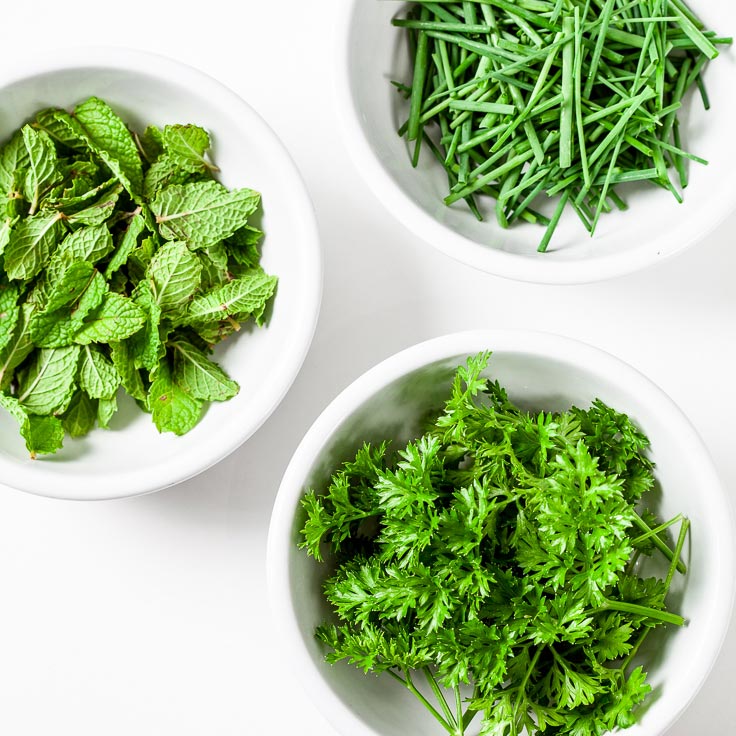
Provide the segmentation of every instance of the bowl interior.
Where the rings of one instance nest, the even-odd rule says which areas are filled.
[[[347,39],[340,41],[346,53],[344,77],[346,100],[352,112],[348,127],[352,134],[351,149],[358,157],[360,168],[384,203],[404,223],[445,253],[483,270],[525,280],[568,282],[594,280],[647,265],[701,237],[727,215],[734,206],[736,147],[731,123],[736,101],[730,91],[736,64],[736,53],[724,46],[720,57],[706,69],[705,80],[713,107],[708,113],[691,94],[681,112],[684,148],[710,161],[708,166],[689,164],[690,183],[680,206],[669,192],[652,186],[630,184],[617,190],[630,204],[629,210],[602,215],[595,236],[591,239],[573,211],[566,211],[546,254],[535,252],[544,229],[525,222],[504,230],[497,225],[490,199],[481,208],[488,217],[479,223],[462,201],[448,208],[442,203],[448,187],[445,172],[428,151],[423,151],[418,168],[413,170],[405,140],[395,132],[408,116],[408,104],[389,82],[395,80],[410,84],[411,73],[404,31],[391,26],[391,19],[402,12],[406,3],[352,0],[347,15]],[[736,27],[736,8],[714,0],[695,0],[690,4],[713,30],[728,36]],[[550,214],[549,203],[541,202],[540,207]]]
[[[312,208],[297,172],[275,135],[252,109],[218,83],[189,68],[152,55],[106,54],[98,62],[73,61],[35,73],[0,87],[0,139],[4,140],[39,109],[49,106],[71,107],[93,94],[105,99],[133,129],[141,131],[149,124],[196,123],[211,132],[213,161],[222,169],[219,178],[228,187],[247,187],[261,191],[263,206],[259,225],[265,232],[262,266],[280,278],[268,326],[258,329],[247,328],[218,346],[214,357],[241,386],[239,394],[229,402],[210,405],[199,424],[185,437],[159,434],[149,418],[125,396],[108,432],[97,429],[81,440],[65,439],[65,447],[55,455],[31,462],[12,418],[0,411],[0,477],[5,483],[37,493],[85,498],[125,495],[159,488],[191,476],[227,454],[254,431],[278,403],[298,371],[312,335],[318,309],[321,280],[318,246]]]
[[[633,735],[661,733],[693,696],[716,655],[728,622],[732,584],[729,577],[732,563],[729,513],[707,455],[687,421],[662,393],[632,369],[596,351],[582,356],[499,349],[492,357],[488,373],[508,389],[511,398],[527,408],[562,410],[573,404],[586,407],[596,396],[629,415],[649,435],[661,493],[654,492],[649,501],[665,519],[683,511],[692,521],[691,547],[687,550],[691,574],[677,580],[671,594],[673,607],[690,621],[686,627],[661,638],[642,657],[655,693],[639,724],[626,732]],[[418,435],[428,407],[439,407],[449,393],[449,377],[470,353],[458,352],[400,374],[396,370],[390,382],[373,391],[352,390],[351,397],[341,396],[317,423],[287,471],[272,525],[272,546],[283,547],[284,566],[270,571],[284,591],[280,614],[294,645],[304,652],[302,680],[311,683],[313,695],[328,717],[347,733],[419,736],[437,732],[437,724],[405,689],[386,676],[364,675],[350,664],[326,665],[321,647],[313,637],[314,627],[329,615],[320,590],[328,565],[319,565],[296,547],[304,519],[297,504],[304,488],[322,489],[332,470],[367,440],[394,438],[401,443]]]

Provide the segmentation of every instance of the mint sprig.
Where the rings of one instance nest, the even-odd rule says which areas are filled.
[[[680,516],[661,524],[643,501],[655,482],[646,437],[625,415],[596,400],[589,409],[574,408],[558,413],[524,411],[514,404],[499,384],[482,378],[490,354],[479,354],[457,370],[449,399],[419,438],[391,452],[389,443],[366,445],[334,472],[326,488],[309,490],[301,502],[306,516],[300,546],[318,561],[328,559],[332,571],[322,588],[334,616],[315,630],[330,663],[346,661],[366,671],[390,676],[416,696],[448,734],[463,736],[472,720],[481,719],[480,733],[501,736],[544,733],[591,736],[634,724],[638,707],[650,691],[639,647],[653,628],[684,625],[684,618],[666,609],[666,595],[676,572],[687,572],[681,554],[690,523]],[[668,571],[664,579],[643,576],[641,560],[655,554]],[[667,529],[680,525],[676,544],[669,542]]]
[[[64,434],[81,437],[96,425],[106,428],[117,410],[117,396],[121,386],[152,418],[159,430],[183,434],[197,424],[207,401],[226,401],[238,393],[239,386],[209,357],[213,346],[249,321],[263,325],[265,310],[276,289],[276,278],[265,273],[259,265],[262,233],[248,222],[260,206],[260,194],[250,189],[227,189],[213,178],[218,169],[209,159],[210,133],[196,125],[149,126],[142,134],[134,133],[105,101],[92,96],[70,112],[56,108],[41,110],[0,148],[0,245],[0,407],[14,417],[31,455],[56,452],[62,445]]]

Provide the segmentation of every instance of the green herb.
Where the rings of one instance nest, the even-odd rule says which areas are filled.
[[[149,413],[159,430],[184,434],[198,422],[206,402],[229,400],[240,389],[209,356],[214,345],[250,321],[262,326],[265,310],[275,291],[276,278],[265,273],[259,265],[261,232],[248,223],[260,205],[260,194],[250,189],[229,190],[213,178],[218,169],[208,158],[209,133],[196,125],[151,126],[141,134],[132,133],[106,102],[93,96],[69,112],[59,109],[42,110],[0,149],[0,194],[5,202],[0,212],[0,406],[16,419],[31,456],[60,449],[65,432],[74,437],[85,436],[96,424],[105,429],[116,411],[120,386]]]
[[[446,169],[450,191],[444,202],[449,206],[463,198],[478,219],[483,219],[476,198],[483,195],[496,199],[496,221],[505,228],[520,219],[547,226],[538,250],[545,251],[565,206],[573,207],[592,236],[601,214],[623,203],[614,186],[625,181],[642,180],[670,191],[679,202],[687,183],[686,158],[707,163],[681,149],[677,114],[690,88],[698,86],[706,109],[710,107],[701,76],[706,63],[718,56],[717,45],[730,44],[731,38],[719,38],[705,27],[680,0],[651,0],[639,3],[626,0],[535,0],[529,3],[514,3],[503,0],[415,0],[404,17],[392,21],[408,34],[412,73],[411,86],[394,83],[410,101],[409,117],[398,132],[414,143],[413,165],[418,161],[423,143]],[[552,220],[532,208],[543,194],[559,200]]]
[[[685,622],[666,608],[666,597],[675,572],[686,572],[681,553],[689,525],[680,515],[662,525],[641,500],[654,484],[653,465],[647,458],[648,440],[626,417],[596,399],[588,410],[575,408],[557,413],[524,411],[513,404],[500,384],[481,378],[490,355],[482,353],[457,370],[449,400],[422,436],[393,453],[388,444],[365,445],[335,472],[324,492],[309,491],[301,502],[306,515],[301,544],[318,561],[328,558],[332,572],[323,588],[335,616],[315,632],[326,647],[328,662],[348,661],[367,672],[386,673],[417,696],[449,734],[461,736],[475,717],[481,716],[481,733],[508,736],[546,732],[590,736],[635,723],[637,707],[651,691],[642,665],[634,659],[651,629]],[[642,559],[655,555],[666,577],[642,577]],[[681,531],[674,549],[666,537],[667,529],[678,523]]]

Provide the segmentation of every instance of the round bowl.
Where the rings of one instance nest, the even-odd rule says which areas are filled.
[[[15,72],[0,74],[0,140],[4,140],[39,109],[50,106],[70,107],[94,94],[106,100],[132,128],[143,130],[148,124],[195,123],[211,131],[213,159],[221,171],[218,177],[227,187],[249,187],[262,193],[263,268],[279,278],[278,289],[266,327],[245,330],[217,346],[214,357],[241,386],[239,394],[228,402],[211,404],[197,426],[184,437],[158,433],[149,415],[124,400],[108,431],[96,429],[82,439],[65,438],[64,448],[55,455],[30,460],[13,418],[0,410],[0,482],[25,491],[62,498],[95,499],[129,496],[157,490],[184,480],[206,469],[236,449],[261,425],[281,401],[299,371],[311,341],[319,309],[322,279],[321,256],[313,207],[299,173],[277,136],[250,106],[219,82],[186,65],[153,54],[121,49],[92,49],[86,48],[37,57],[15,65]]]
[[[333,470],[365,442],[393,438],[402,443],[420,434],[420,425],[429,408],[439,407],[450,394],[450,381],[456,367],[478,351],[493,350],[487,373],[506,387],[511,399],[530,409],[563,410],[574,404],[583,408],[597,397],[628,415],[649,436],[656,475],[662,490],[658,512],[666,519],[682,511],[692,520],[688,575],[678,580],[675,609],[689,621],[686,627],[668,633],[655,655],[647,661],[653,693],[639,723],[624,732],[629,736],[658,736],[681,714],[703,683],[717,655],[730,621],[734,586],[734,527],[732,512],[708,453],[692,426],[670,398],[639,372],[611,355],[570,339],[540,333],[517,331],[477,331],[452,334],[410,347],[369,370],[339,395],[317,419],[294,454],[279,489],[270,526],[267,561],[270,602],[287,665],[323,714],[340,732],[357,736],[424,736],[438,732],[438,726],[413,696],[389,677],[365,675],[350,664],[327,665],[322,647],[313,636],[315,626],[326,618],[328,609],[320,589],[328,566],[319,564],[296,546],[304,520],[299,502],[307,488],[323,489]]]
[[[525,223],[502,230],[496,223],[492,205],[484,222],[478,222],[462,201],[449,208],[442,202],[448,191],[445,170],[425,151],[416,170],[412,168],[405,140],[396,133],[408,116],[408,105],[389,82],[412,80],[402,31],[390,23],[406,4],[398,1],[346,0],[340,4],[336,43],[336,83],[340,115],[346,144],[358,170],[379,199],[407,228],[444,253],[479,270],[521,281],[556,284],[592,282],[632,272],[661,261],[701,239],[732,211],[736,202],[736,142],[731,129],[736,100],[731,92],[736,65],[736,51],[721,46],[721,54],[703,74],[713,108],[706,113],[699,99],[687,99],[683,116],[684,148],[710,161],[708,166],[690,164],[690,182],[680,206],[669,192],[650,186],[639,186],[634,197],[631,189],[621,188],[631,207],[602,216],[594,237],[590,238],[575,214],[566,210],[547,253],[535,251],[545,229]],[[731,35],[736,27],[736,6],[717,0],[693,0],[689,4],[708,26],[721,34]]]

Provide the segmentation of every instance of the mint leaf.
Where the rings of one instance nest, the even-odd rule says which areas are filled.
[[[198,258],[192,253],[184,242],[170,242],[163,245],[152,258],[148,271],[154,298],[164,313],[180,311],[189,301],[200,284],[202,266]]]
[[[163,128],[162,143],[168,157],[174,166],[192,173],[205,171],[216,168],[205,159],[205,154],[210,146],[210,140],[208,132],[197,125],[168,125]]]
[[[56,246],[62,232],[61,215],[55,212],[39,212],[18,223],[10,235],[4,254],[4,266],[7,276],[12,280],[29,280],[37,275],[49,260],[52,250]]]
[[[190,172],[178,166],[169,156],[164,154],[159,157],[149,168],[146,172],[144,179],[144,196],[149,200],[153,199],[163,190],[172,185],[181,185],[191,181],[194,177]]]
[[[21,435],[32,458],[35,458],[37,454],[50,454],[55,452],[63,446],[64,431],[61,421],[54,417],[40,417],[29,414],[17,399],[0,392],[0,405],[14,417],[19,425]]]
[[[97,418],[100,428],[105,429],[109,429],[109,423],[114,415],[118,409],[116,394],[109,397],[100,399],[98,402]]]
[[[28,153],[21,130],[18,130],[5,145],[0,152],[0,192],[7,197],[19,189],[29,162]]]
[[[133,357],[133,363],[136,369],[145,368],[151,372],[158,365],[166,350],[164,342],[161,338],[160,330],[162,314],[161,308],[157,302],[148,281],[140,281],[134,291],[132,297],[134,301],[143,311],[146,317],[146,321],[142,329],[135,334],[129,341]]]
[[[50,415],[65,405],[70,399],[76,376],[80,349],[77,345],[61,348],[41,349],[36,352],[30,365],[18,374],[18,388],[17,399],[28,413],[43,415]]]
[[[90,315],[85,320],[82,327],[75,335],[75,342],[84,345],[94,342],[102,343],[123,340],[137,332],[144,324],[146,320],[145,314],[132,300],[115,293],[108,293],[104,298],[101,305]]]
[[[0,286],[0,354],[2,354],[2,350],[10,343],[20,315],[20,308],[18,302],[19,293],[17,287],[13,285]]]
[[[67,216],[67,222],[71,224],[93,225],[100,225],[108,220],[112,215],[117,205],[122,189],[121,185],[115,185],[109,189],[104,191],[98,200],[88,205],[87,207]]]
[[[63,347],[73,344],[75,335],[82,326],[85,318],[95,309],[100,306],[107,291],[107,285],[99,272],[94,270],[85,288],[75,303],[54,311],[37,311],[30,320],[30,338],[37,347]]]
[[[98,350],[87,345],[82,349],[79,373],[79,386],[90,398],[97,399],[111,398],[117,391],[121,382],[121,377],[111,361]]]
[[[11,338],[4,349],[0,350],[0,390],[5,390],[13,377],[15,369],[25,360],[32,351],[34,347],[30,334],[30,325],[34,309],[33,305],[25,303],[21,306],[19,318]]]
[[[90,226],[81,227],[68,235],[61,243],[57,252],[61,256],[74,260],[80,260],[95,263],[109,254],[113,248],[112,236],[108,228],[102,224]]]
[[[260,201],[260,194],[249,189],[238,189],[229,191],[215,180],[181,185],[172,185],[161,192],[151,204],[161,235],[168,240],[183,240],[195,248],[214,244],[233,234],[237,230],[245,225],[249,216],[257,209]]]
[[[142,166],[134,141],[126,125],[104,101],[96,97],[91,97],[75,108],[74,115],[84,130],[89,146],[106,164],[135,201],[140,196],[142,189]]]
[[[18,219],[17,217],[10,217],[8,216],[3,219],[0,219],[0,255],[1,257],[9,241],[11,232]]]
[[[60,108],[48,108],[38,112],[32,125],[36,129],[45,133],[62,146],[77,152],[87,153],[89,149],[84,131],[78,121],[73,118],[67,111]]]
[[[221,320],[229,315],[240,314],[251,314],[258,315],[262,314],[265,305],[274,293],[277,281],[276,276],[270,276],[259,269],[254,269],[243,276],[194,299],[191,303],[185,319],[186,323],[208,322],[214,320]]]
[[[23,195],[30,204],[29,214],[33,214],[37,209],[43,191],[58,179],[56,152],[51,138],[44,131],[37,131],[27,124],[21,130],[25,147],[28,152],[28,167],[23,186]]]
[[[143,215],[139,212],[132,218],[115,251],[105,271],[105,276],[108,280],[119,269],[126,264],[130,254],[137,244],[138,238],[145,228],[145,220]]]
[[[90,284],[95,270],[93,265],[86,261],[75,261],[69,264],[51,290],[45,308],[45,312],[50,312],[71,304],[77,301]]]
[[[122,385],[126,392],[133,398],[139,401],[145,401],[146,395],[142,379],[139,370],[135,367],[134,362],[135,352],[131,341],[135,338],[123,341],[110,343],[110,354],[112,362],[121,378]]]
[[[70,402],[69,405],[61,418],[64,430],[72,437],[80,437],[86,435],[93,429],[97,416],[97,401],[89,397],[85,392],[80,390],[75,393]]]
[[[180,339],[172,343],[174,360],[173,379],[180,387],[196,398],[206,401],[225,401],[236,395],[239,390],[238,384],[229,378],[225,372],[216,364],[209,360],[207,356],[188,341]]]
[[[195,426],[199,419],[202,408],[202,403],[177,385],[172,379],[169,367],[164,360],[155,372],[155,376],[150,388],[147,400],[148,409],[152,413],[153,421],[160,432],[171,432],[178,435],[184,435]]]

